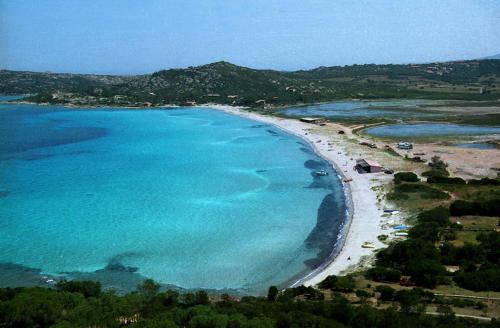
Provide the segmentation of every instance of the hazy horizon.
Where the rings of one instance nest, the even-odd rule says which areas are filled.
[[[340,66],[358,64],[398,64],[477,59],[500,53],[500,5],[498,1],[485,0],[441,1],[437,3],[429,0],[407,3],[369,0],[356,2],[316,0],[305,4],[296,0],[287,2],[258,0],[253,2],[213,0],[201,2],[192,0],[166,2],[155,0],[139,3],[129,0],[108,0],[99,2],[48,0],[41,3],[33,0],[19,1],[0,0],[0,69],[95,74],[119,74],[126,75],[145,74],[164,69],[197,66],[223,60],[237,65],[259,69],[290,71],[326,66]]]
[[[173,67],[159,68],[153,71],[150,71],[138,73],[126,73],[86,72],[63,71],[41,70],[17,69],[12,69],[0,67],[0,70],[23,72],[51,73],[62,74],[70,74],[93,75],[108,75],[125,76],[148,75],[162,70],[179,69],[186,69],[189,67],[195,67],[204,66],[217,63],[218,62],[226,62],[237,66],[260,70],[272,70],[282,72],[292,72],[300,70],[310,70],[322,67],[341,67],[359,65],[398,65],[421,64],[425,64],[445,62],[476,60],[484,60],[491,59],[500,60],[500,58],[495,58],[500,55],[495,55],[493,56],[487,56],[479,58],[460,59],[442,60],[419,62],[395,63],[357,63],[342,65],[324,65],[294,70],[282,70],[266,67],[252,67],[238,64],[233,62],[229,62],[226,60],[220,60],[198,65],[191,65],[180,67]],[[496,57],[494,58],[488,58],[490,57]]]

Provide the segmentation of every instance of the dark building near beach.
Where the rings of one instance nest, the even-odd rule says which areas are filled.
[[[372,160],[358,159],[357,161],[356,159],[356,164],[355,169],[360,173],[375,173],[383,171],[383,169],[382,165],[377,162]]]

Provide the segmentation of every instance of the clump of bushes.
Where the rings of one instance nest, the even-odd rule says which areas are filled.
[[[474,215],[487,216],[500,216],[500,199],[490,199],[492,200],[480,201],[473,201],[457,200],[452,203],[450,207],[450,211],[451,215],[456,216]]]
[[[428,199],[449,199],[450,195],[445,192],[423,184],[400,184],[395,187],[395,192],[402,193],[419,193],[421,198]]]
[[[56,288],[57,290],[69,292],[74,293],[78,293],[82,294],[85,298],[94,297],[99,297],[101,293],[101,285],[99,282],[89,281],[64,281],[64,280],[57,283]]]
[[[289,288],[284,291],[283,292],[279,297],[278,295],[278,300],[283,300],[290,299],[294,298],[298,296],[301,296],[308,300],[321,300],[325,299],[323,293],[316,289],[310,286],[308,287],[302,285],[295,288]],[[270,297],[269,292],[268,294],[268,300]]]
[[[448,166],[445,162],[441,160],[439,156],[435,156],[434,155],[428,165],[432,168],[430,170],[422,173],[422,176],[429,178],[443,177],[447,177],[449,176],[449,172],[447,170],[447,166]]]
[[[355,284],[354,279],[350,276],[340,276],[330,275],[322,281],[319,285],[320,288],[325,289],[331,289],[332,291],[345,292],[351,292],[355,288]]]
[[[500,179],[482,178],[484,179],[472,179],[467,182],[470,185],[489,185],[496,186],[500,185]]]
[[[431,223],[429,222],[436,223],[438,226],[443,227],[450,225],[450,211],[448,208],[441,206],[435,208],[421,212],[417,217],[419,223]]]
[[[395,289],[389,286],[382,285],[378,285],[375,290],[380,293],[380,299],[383,301],[392,301],[394,297],[395,291]]]
[[[394,175],[394,182],[397,184],[399,184],[403,182],[419,182],[420,180],[416,174],[412,172],[399,172]]]
[[[458,285],[464,288],[476,291],[483,291],[487,290],[500,291],[500,266],[496,266],[489,269],[487,269],[469,272],[460,272],[454,276],[454,280]]]
[[[391,192],[386,195],[386,199],[390,201],[405,200],[409,199],[409,197],[407,194],[403,193],[393,192]]]
[[[453,177],[435,176],[431,176],[427,178],[427,182],[430,183],[452,184],[457,185],[465,185],[466,183],[467,182],[463,179],[458,177]]]
[[[373,267],[368,270],[366,274],[367,274],[367,277],[374,281],[385,282],[399,282],[401,278],[401,273],[399,270],[383,267]]]

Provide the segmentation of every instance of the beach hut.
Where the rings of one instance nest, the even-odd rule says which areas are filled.
[[[413,149],[413,147],[412,143],[406,142],[399,142],[397,145],[397,147],[398,149],[409,150]]]
[[[299,120],[306,123],[315,124],[320,124],[325,122],[326,120],[325,118],[311,117],[304,117]]]
[[[362,159],[358,159],[357,161],[356,159],[356,164],[355,169],[360,173],[374,173],[381,172],[384,170],[383,169],[382,165],[375,161],[371,160]]]

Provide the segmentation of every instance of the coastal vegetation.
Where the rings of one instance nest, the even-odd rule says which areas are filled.
[[[226,294],[211,298],[203,291],[182,294],[172,291],[159,291],[159,285],[148,279],[135,292],[120,296],[110,291],[101,291],[95,282],[80,282],[76,284],[60,283],[53,288],[10,288],[0,289],[0,326],[5,327],[208,327],[364,327],[467,327],[471,326],[498,327],[496,320],[485,322],[473,319],[456,317],[451,306],[462,307],[468,306],[482,309],[486,306],[480,301],[447,300],[423,289],[396,290],[388,286],[377,286],[372,293],[359,288],[355,293],[357,299],[354,303],[335,290],[352,290],[355,285],[346,278],[330,279],[319,290],[304,286],[279,292],[272,287],[267,297],[246,297],[236,299]],[[438,316],[425,314],[426,307],[436,307]],[[384,307],[376,308],[369,305],[369,300],[376,300]]]
[[[62,281],[52,288],[9,288],[0,290],[0,325],[6,327],[76,327],[85,326],[178,327],[401,327],[457,327],[482,324],[478,321],[456,317],[454,311],[465,308],[476,317],[479,310],[485,317],[495,317],[498,312],[498,301],[470,299],[436,291],[457,290],[461,294],[500,292],[500,233],[496,230],[500,212],[500,178],[464,179],[450,175],[447,164],[438,157],[433,157],[424,173],[399,172],[394,175],[393,187],[385,198],[402,208],[413,210],[406,236],[397,241],[386,236],[382,239],[389,247],[378,252],[372,268],[349,275],[328,277],[316,287],[300,287],[283,290],[271,286],[267,297],[235,297],[228,295],[209,295],[203,291],[180,293],[162,290],[154,281],[146,280],[134,293],[119,294],[109,290],[101,290],[100,283],[83,281]],[[261,107],[264,113],[271,107],[306,102],[326,101],[348,97],[366,98],[415,97],[433,98],[429,90],[400,85],[401,76],[414,71],[413,78],[425,80],[432,73],[419,71],[418,65],[362,65],[368,67],[327,68],[298,72],[257,71],[225,63],[216,63],[185,70],[171,70],[158,72],[150,76],[130,77],[105,77],[26,73],[16,81],[21,84],[36,76],[37,82],[25,89],[34,94],[28,101],[76,105],[150,106],[172,104],[189,105],[205,102]],[[448,76],[452,70],[431,76],[435,84],[462,83],[473,89],[453,92],[431,91],[441,98],[478,100],[497,99],[499,94],[494,81],[490,80],[481,94],[476,88],[484,84],[484,74],[498,75],[495,70],[499,61],[493,62],[473,61],[467,63],[467,69],[479,65],[475,74]],[[9,89],[9,82],[17,73],[1,71],[11,77],[0,81],[3,93],[19,93],[16,88]],[[408,163],[421,165],[424,160],[419,157],[405,157]],[[370,72],[389,76],[376,82],[370,80]],[[484,326],[498,326],[497,321],[493,320]],[[317,95],[315,90],[320,82],[323,88]],[[416,66],[407,71],[399,66]]]
[[[395,202],[417,203],[417,208],[421,202],[417,198],[410,199],[407,193],[419,193],[425,200],[427,209],[418,211],[414,224],[409,230],[407,240],[392,243],[378,253],[375,268],[368,270],[367,276],[377,281],[397,281],[398,275],[407,276],[412,283],[418,286],[433,288],[440,284],[449,284],[454,283],[463,288],[479,291],[499,291],[500,281],[500,232],[494,230],[500,216],[500,194],[498,188],[500,178],[493,179],[489,178],[465,180],[457,177],[450,177],[446,164],[438,157],[433,157],[429,165],[430,169],[421,175],[428,178],[426,182],[422,181],[412,172],[399,172],[394,177],[394,190],[388,194],[388,199]],[[489,228],[482,229],[462,224],[457,219],[466,216],[489,217]],[[473,232],[472,242],[456,243],[460,233],[465,231]],[[450,270],[445,266],[455,266],[456,270]]]
[[[253,69],[222,62],[183,69],[171,69],[138,76],[110,76],[46,73],[6,71],[0,71],[0,94],[33,94],[25,100],[40,103],[65,104],[74,105],[155,106],[171,104],[186,105],[205,103],[227,104],[254,107],[272,107],[297,104],[313,103],[352,98],[361,99],[408,98],[476,100],[488,101],[500,99],[500,60],[475,60],[467,61],[421,64],[395,65],[358,65],[338,67],[320,67],[315,69],[292,72]]]

